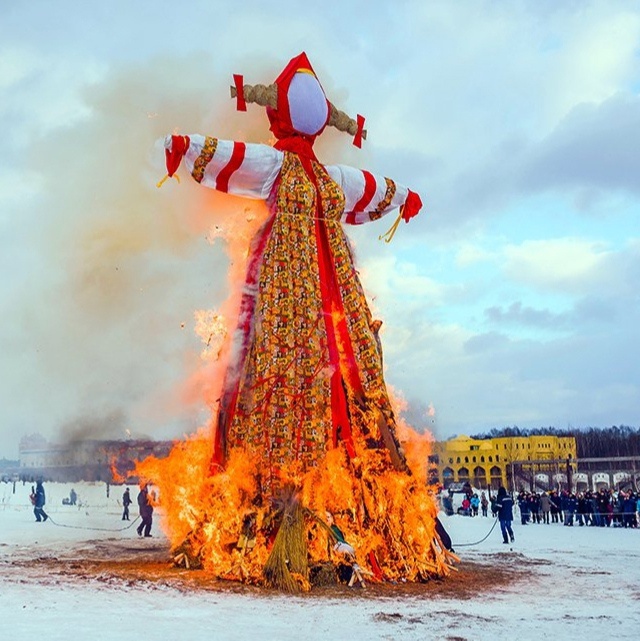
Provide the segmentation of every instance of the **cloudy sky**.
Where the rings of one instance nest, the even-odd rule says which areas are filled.
[[[589,0],[471,1],[319,2],[235,0],[105,2],[17,0],[3,3],[0,19],[0,123],[3,132],[0,165],[1,364],[0,457],[16,458],[20,436],[38,431],[55,441],[79,435],[177,437],[205,422],[209,410],[189,386],[203,363],[194,312],[220,309],[232,288],[230,245],[211,231],[219,224],[233,245],[231,222],[252,216],[239,199],[216,202],[192,181],[154,187],[163,172],[163,153],[157,142],[166,132],[201,133],[266,143],[267,120],[258,106],[240,115],[227,95],[233,73],[244,73],[246,83],[269,83],[292,56],[306,50],[331,100],[347,113],[365,115],[369,137],[359,152],[344,135],[328,133],[317,149],[321,160],[350,164],[389,176],[421,193],[426,208],[388,244],[378,241],[390,220],[348,229],[373,310],[382,321],[387,381],[408,404],[408,416],[418,428],[430,427],[438,438],[510,425],[572,427],[640,424],[640,63],[640,9],[637,3]]]

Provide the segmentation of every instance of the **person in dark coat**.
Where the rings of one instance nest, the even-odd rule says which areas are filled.
[[[624,496],[623,505],[623,524],[625,528],[629,528],[636,527],[636,518],[635,516],[637,501],[631,490]]]
[[[600,489],[596,498],[597,507],[600,519],[600,526],[602,527],[610,525],[607,518],[609,502],[609,496],[604,489]]]
[[[42,481],[38,479],[34,493],[34,497],[33,501],[34,507],[34,514],[37,522],[42,522],[46,521],[49,517],[44,510],[44,506],[46,502],[45,492]]]
[[[138,536],[143,536],[143,530],[145,537],[152,537],[150,533],[152,525],[152,521],[153,507],[149,501],[148,488],[148,484],[144,483],[142,486],[137,498],[138,505],[141,518],[141,522],[137,529]]]
[[[508,544],[510,540],[512,543],[515,539],[511,524],[513,520],[513,500],[507,493],[506,489],[502,486],[498,490],[496,505],[498,508],[498,515],[504,544]]]
[[[573,526],[574,520],[574,515],[577,507],[577,503],[575,495],[571,492],[567,491],[563,491],[561,498],[561,508],[564,515],[564,526]]]
[[[560,508],[561,508],[560,499],[557,494],[555,490],[551,491],[549,496],[550,500],[550,507],[551,519],[552,523],[558,523],[561,517]]]
[[[123,494],[123,511],[122,520],[130,520],[129,515],[129,507],[132,502],[130,495],[130,491],[128,487]]]
[[[587,510],[587,500],[583,493],[579,493],[576,499],[577,506],[576,509],[576,519],[579,526],[583,526],[586,520]]]
[[[435,522],[435,529],[442,543],[447,550],[451,552],[455,552],[452,546],[452,541],[449,535],[444,527],[438,517],[436,517]]]
[[[597,493],[593,492],[589,492],[589,508],[591,516],[591,525],[599,527],[601,522],[600,515],[598,508],[597,497]]]
[[[521,517],[521,524],[525,525],[529,522],[530,514],[530,509],[529,505],[528,498],[523,490],[518,497],[518,505],[520,509]]]

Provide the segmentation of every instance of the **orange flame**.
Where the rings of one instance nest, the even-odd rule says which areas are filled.
[[[118,461],[117,456],[113,455],[110,460],[109,466],[112,479],[111,482],[114,484],[125,484],[130,476],[129,472],[125,475],[121,474],[118,468]]]
[[[436,504],[433,491],[426,485],[426,457],[430,437],[418,435],[406,425],[403,429],[403,439],[411,475],[392,469],[386,451],[359,447],[356,458],[350,460],[342,447],[330,450],[316,468],[303,473],[292,464],[281,469],[281,481],[299,487],[301,502],[307,509],[309,538],[308,551],[310,565],[337,559],[332,549],[333,541],[323,522],[328,511],[355,551],[358,563],[364,567],[372,567],[372,554],[385,579],[415,581],[450,574],[450,557],[439,543],[435,530]],[[257,584],[264,582],[262,572],[270,551],[273,535],[269,521],[274,508],[260,498],[260,463],[247,452],[232,450],[225,471],[212,475],[208,474],[212,452],[212,439],[209,430],[202,429],[183,442],[177,443],[167,459],[149,458],[137,465],[137,472],[158,487],[165,515],[162,525],[175,551],[186,542],[202,561],[204,568],[219,577]],[[244,529],[248,518],[255,523],[255,532],[249,544]]]

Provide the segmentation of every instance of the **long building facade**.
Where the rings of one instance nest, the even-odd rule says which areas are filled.
[[[501,485],[511,490],[519,489],[525,480],[522,475],[524,466],[537,477],[538,484],[551,486],[567,474],[567,463],[576,458],[576,442],[574,437],[540,436],[516,437],[504,437],[480,440],[461,435],[445,441],[435,442],[430,460],[431,477],[446,488],[453,483],[469,483],[477,488],[496,490]],[[523,466],[523,461],[531,464]]]
[[[135,481],[135,463],[152,455],[159,457],[167,456],[173,445],[173,441],[156,441],[139,439],[119,440],[86,440],[63,444],[51,443],[37,433],[21,439],[19,454],[19,466],[13,473],[21,480],[32,481],[39,478],[52,481],[104,481],[110,483],[121,483],[127,481]]]

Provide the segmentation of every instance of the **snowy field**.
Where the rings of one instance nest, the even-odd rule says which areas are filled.
[[[320,590],[297,598],[251,588],[225,585],[214,589],[196,581],[190,587],[185,573],[168,567],[168,545],[154,514],[153,539],[138,539],[134,525],[120,519],[123,487],[112,486],[108,498],[105,484],[45,484],[49,522],[36,524],[28,497],[30,485],[1,483],[0,488],[0,638],[15,641],[52,640],[89,641],[141,639],[145,641],[288,640],[420,640],[581,639],[637,639],[640,635],[640,530],[550,525],[514,525],[516,544],[503,546],[498,527],[479,545],[463,546],[481,540],[492,527],[493,518],[441,517],[462,559],[456,579],[414,591],[392,586],[369,586],[364,590],[334,589],[328,594]],[[81,506],[61,505],[73,486],[77,492]],[[130,488],[134,502],[138,490]]]

